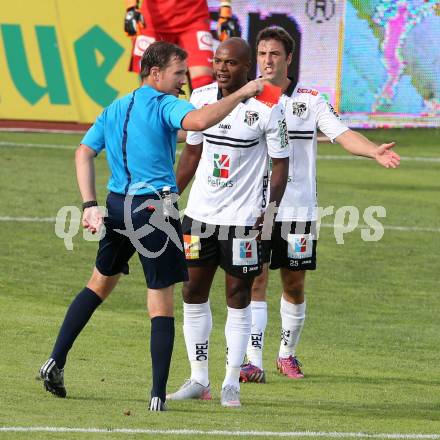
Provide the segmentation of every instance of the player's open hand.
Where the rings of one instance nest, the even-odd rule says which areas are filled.
[[[99,232],[102,227],[103,223],[103,216],[99,209],[96,205],[85,209],[83,213],[82,224],[84,228],[88,230],[93,234]]]
[[[395,145],[395,141],[391,143],[381,144],[377,149],[375,153],[375,160],[381,165],[387,168],[397,168],[400,164],[400,157],[398,154],[391,150]]]

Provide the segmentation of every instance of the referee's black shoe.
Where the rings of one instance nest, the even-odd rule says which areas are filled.
[[[64,369],[59,369],[56,365],[55,359],[49,358],[43,365],[40,369],[40,376],[44,381],[44,386],[46,390],[58,397],[62,398],[66,398],[66,390],[64,384]]]
[[[149,409],[151,411],[166,411],[168,410],[166,402],[163,402],[160,397],[151,397],[151,398],[148,410]]]

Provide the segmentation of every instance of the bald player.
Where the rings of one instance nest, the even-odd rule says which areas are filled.
[[[198,399],[209,400],[211,396],[208,371],[209,341],[212,324],[209,295],[216,269],[220,266],[225,272],[227,315],[225,330],[227,346],[227,362],[225,378],[222,385],[221,404],[225,407],[241,407],[239,380],[240,371],[251,329],[251,314],[250,303],[252,282],[262,269],[261,242],[257,239],[258,229],[264,215],[263,207],[267,204],[264,195],[269,156],[273,162],[270,186],[270,202],[278,205],[283,195],[287,180],[290,150],[284,116],[281,107],[277,105],[270,107],[253,98],[241,102],[233,111],[218,124],[200,132],[188,132],[186,145],[179,162],[177,173],[177,185],[180,192],[184,190],[195,173],[195,179],[191,189],[182,225],[184,237],[186,261],[189,267],[189,281],[184,283],[183,291],[184,311],[184,336],[191,369],[191,376],[176,393],[166,396],[170,400]],[[197,108],[219,101],[247,83],[251,60],[251,48],[242,38],[233,37],[222,43],[215,53],[213,65],[216,82],[195,90],[191,96],[191,103]]]

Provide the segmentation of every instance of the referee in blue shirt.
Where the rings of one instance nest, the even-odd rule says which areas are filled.
[[[108,296],[116,285],[122,272],[128,274],[128,261],[137,250],[144,272],[148,289],[148,309],[151,320],[152,389],[149,410],[160,411],[165,409],[166,386],[174,340],[173,291],[175,283],[187,280],[187,271],[183,249],[181,227],[174,195],[178,191],[173,169],[178,129],[201,131],[219,122],[243,100],[259,94],[263,87],[263,80],[256,80],[248,83],[241,89],[216,103],[197,110],[187,101],[178,99],[181,88],[186,83],[187,53],[176,45],[162,41],[151,44],[144,53],[141,64],[142,86],[126,96],[114,102],[104,110],[86,134],[76,152],[77,179],[83,202],[83,226],[93,233],[99,232],[104,223],[105,235],[100,241],[94,270],[86,286],[74,299],[67,311],[50,358],[41,366],[40,373],[46,390],[59,397],[67,397],[64,382],[64,371],[67,355],[75,340],[96,309]],[[103,216],[99,210],[96,196],[94,158],[105,148],[111,176],[108,183],[107,216]]]

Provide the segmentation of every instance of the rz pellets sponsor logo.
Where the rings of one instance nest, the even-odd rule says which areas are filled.
[[[219,178],[214,178],[210,176],[208,176],[208,185],[212,187],[219,188],[230,188],[234,186],[234,184],[231,180],[227,180],[225,181]]]
[[[281,144],[281,148],[284,148],[288,146],[288,132],[286,122],[283,118],[283,120],[278,120],[279,129],[280,133]]]
[[[230,156],[226,154],[214,154],[213,161],[213,168],[212,177],[208,175],[208,184],[213,187],[220,188],[233,187],[233,182],[229,180],[224,180],[229,178],[230,166],[231,163]]]
[[[222,178],[228,178],[229,176],[230,164],[230,158],[228,155],[224,154],[214,154],[214,160],[213,177]]]
[[[196,360],[199,361],[204,361],[208,359],[208,341],[204,342],[206,343],[201,343],[195,344],[196,354]]]
[[[252,243],[250,242],[244,242],[240,243],[240,258],[245,259],[252,258],[253,256]]]

